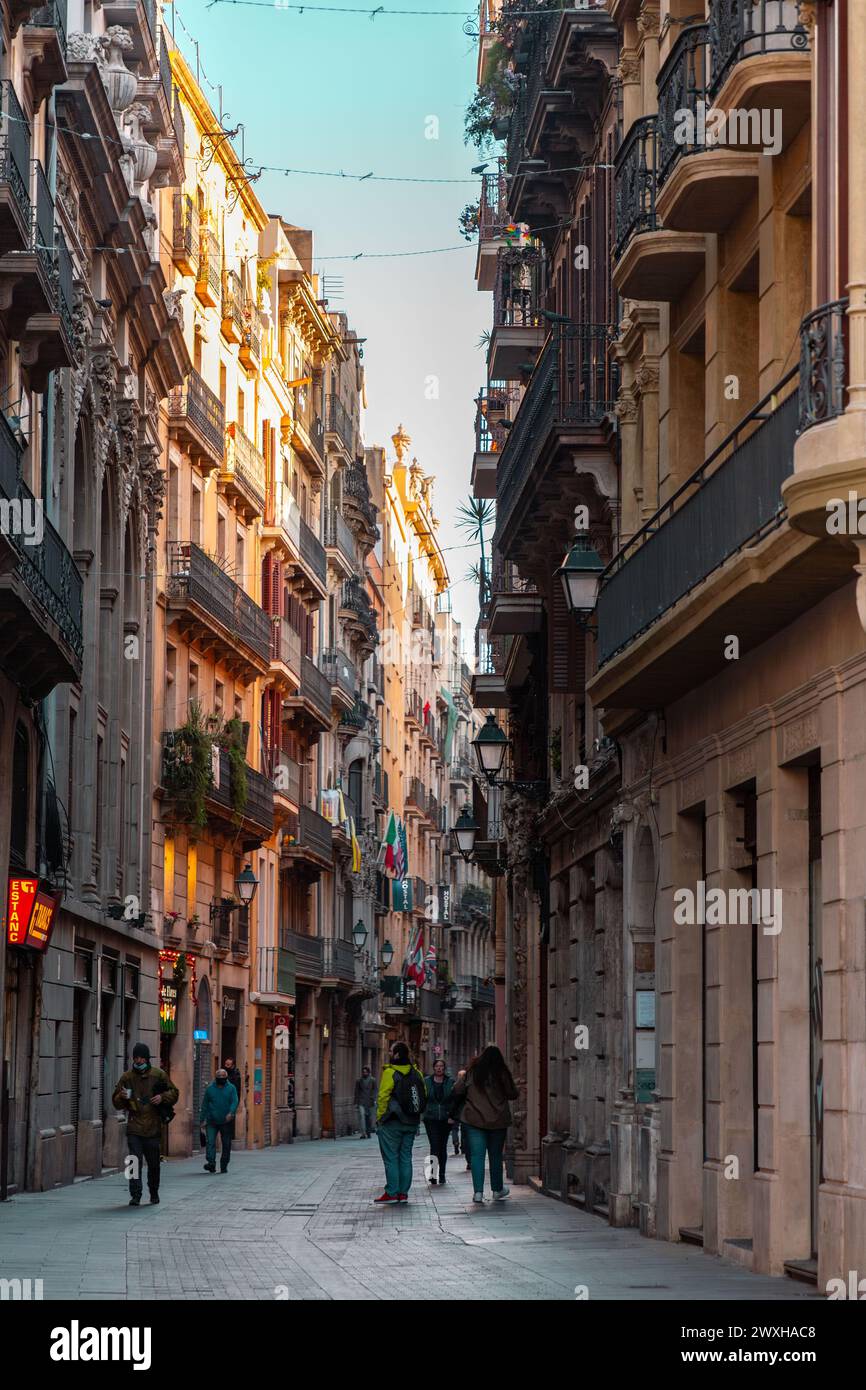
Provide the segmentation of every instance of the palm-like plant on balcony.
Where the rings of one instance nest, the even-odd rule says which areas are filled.
[[[492,500],[472,498],[458,505],[457,514],[457,527],[472,540],[480,544],[480,563],[478,568],[480,601],[482,606],[486,600],[486,590],[488,586],[488,572],[485,530],[493,524],[495,504]]]

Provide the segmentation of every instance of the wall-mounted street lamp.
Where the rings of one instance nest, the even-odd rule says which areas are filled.
[[[249,863],[247,863],[242,871],[235,880],[235,887],[239,901],[232,904],[224,901],[219,903],[212,903],[210,909],[210,919],[212,923],[221,913],[232,913],[250,905],[254,899],[259,883]]]
[[[501,771],[510,742],[491,712],[476,739],[472,741],[479,767],[490,786],[508,787],[522,795],[545,799],[548,789],[548,782],[537,780],[509,780],[501,777]]]
[[[479,828],[471,813],[467,802],[463,808],[451,832],[457,849],[464,860],[468,863],[472,855]]]
[[[358,919],[353,928],[352,936],[356,954],[360,954],[363,950],[368,936],[368,930],[362,919]]]
[[[584,627],[589,627],[589,617],[595,608],[599,590],[601,575],[604,569],[603,562],[586,536],[579,536],[555,574],[561,579],[568,609]]]
[[[394,951],[393,947],[387,938],[382,947],[380,954],[380,959],[383,966],[386,970],[390,967],[394,956]]]

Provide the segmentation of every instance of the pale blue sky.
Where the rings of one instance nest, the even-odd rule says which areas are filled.
[[[474,149],[463,145],[463,113],[474,86],[476,50],[457,16],[405,17],[321,14],[220,3],[208,9],[206,0],[179,0],[176,13],[199,42],[203,76],[222,87],[224,112],[245,125],[245,153],[255,164],[468,180],[465,184],[433,185],[351,181],[302,175],[263,174],[255,189],[267,210],[315,231],[316,268],[343,280],[342,293],[330,302],[346,312],[365,345],[368,394],[366,443],[387,445],[399,422],[405,425],[422,468],[437,475],[435,496],[443,547],[467,544],[454,525],[455,507],[469,492],[475,396],[485,374],[484,354],[476,345],[491,316],[490,296],[476,291],[473,275],[476,250],[460,238],[456,220],[463,206],[477,197],[479,181],[469,170],[480,161]],[[454,608],[470,641],[478,607],[472,585],[462,582],[453,589]],[[443,254],[388,260],[326,260],[359,252],[406,251],[459,245]],[[471,549],[446,552],[451,581],[460,580],[475,555]],[[178,21],[174,36],[190,62],[195,49]],[[438,118],[439,139],[425,139],[430,117]],[[439,399],[427,399],[429,377],[438,377]],[[204,92],[216,106],[219,99],[204,80]],[[435,8],[431,0],[416,0],[419,8]],[[455,9],[454,0],[443,0],[441,10]]]

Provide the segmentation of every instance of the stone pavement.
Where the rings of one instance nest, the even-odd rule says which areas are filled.
[[[227,1175],[204,1173],[202,1157],[167,1162],[162,1169],[161,1206],[128,1208],[126,1185],[119,1174],[39,1194],[22,1194],[0,1206],[0,1278],[42,1279],[45,1300],[157,1298],[161,1299],[418,1300],[447,1299],[573,1300],[576,1285],[586,1285],[590,1299],[660,1300],[801,1299],[816,1295],[789,1280],[761,1277],[691,1247],[644,1239],[634,1230],[613,1230],[601,1220],[519,1186],[507,1202],[476,1208],[462,1156],[449,1161],[447,1186],[430,1188],[423,1179],[423,1162],[428,1149],[422,1133],[415,1145],[415,1180],[407,1206],[376,1208],[370,1202],[382,1189],[382,1167],[376,1139],[306,1142],[253,1152],[234,1151]]]

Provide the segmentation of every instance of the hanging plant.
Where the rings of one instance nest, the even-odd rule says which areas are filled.
[[[248,791],[247,769],[245,755],[245,746],[244,725],[237,717],[228,720],[219,738],[220,746],[225,749],[228,755],[230,774],[230,794],[232,807],[236,820],[241,819],[247,803]]]
[[[205,800],[213,782],[211,757],[212,737],[208,732],[199,702],[193,698],[190,702],[187,722],[168,737],[164,752],[164,774],[166,785],[173,795],[177,819],[182,823],[202,829],[207,825]]]
[[[477,234],[479,229],[480,206],[478,201],[466,206],[458,217],[458,226],[461,234],[467,241],[471,241]]]

